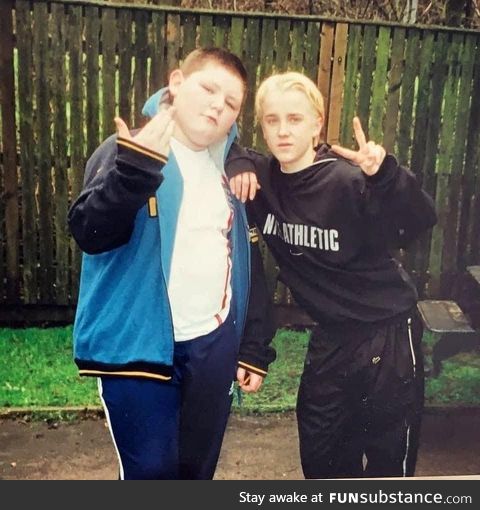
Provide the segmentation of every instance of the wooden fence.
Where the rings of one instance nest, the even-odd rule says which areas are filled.
[[[448,296],[454,279],[467,265],[480,263],[480,32],[355,22],[310,16],[282,16],[185,10],[179,8],[71,0],[44,1],[2,0],[0,7],[0,157],[0,305],[14,315],[29,310],[71,310],[76,301],[81,255],[69,235],[66,220],[67,208],[80,189],[86,160],[100,142],[114,131],[113,116],[120,114],[130,126],[142,124],[140,112],[145,99],[167,81],[168,74],[195,46],[218,45],[231,49],[245,60],[250,83],[247,101],[240,123],[243,144],[265,148],[254,121],[253,102],[256,86],[266,74],[287,69],[301,70],[317,82],[327,100],[326,140],[352,145],[351,118],[358,113],[371,138],[382,143],[420,176],[429,192],[435,197],[440,219],[431,236],[424,239],[402,257],[408,269],[416,276],[420,291],[433,297]],[[266,262],[271,284],[275,285],[275,265],[267,253]],[[278,286],[277,301],[289,302],[288,291]]]

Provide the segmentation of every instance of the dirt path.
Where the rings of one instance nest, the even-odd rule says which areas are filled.
[[[117,475],[117,460],[105,422],[100,419],[81,420],[71,423],[26,422],[19,420],[2,419],[0,423],[0,479],[115,479]],[[216,475],[216,479],[302,479],[298,453],[296,423],[294,414],[258,416],[232,416],[230,421]],[[462,475],[480,475],[480,410],[459,410],[446,412],[428,412],[425,416],[417,472],[417,476]]]

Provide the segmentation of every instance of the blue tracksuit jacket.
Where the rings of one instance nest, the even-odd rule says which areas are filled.
[[[131,141],[112,136],[97,149],[87,163],[84,189],[69,211],[69,226],[74,237],[84,252],[78,303],[74,329],[74,356],[81,375],[118,375],[166,379],[171,378],[174,338],[167,288],[178,213],[182,197],[182,178],[173,153],[167,160],[163,156],[147,150]],[[243,338],[239,362],[250,369],[264,375],[275,356],[273,349],[268,345],[274,333],[269,314],[265,312],[267,292],[262,274],[256,275],[254,281],[256,299],[251,300],[249,333],[244,334],[247,311],[249,303],[251,264],[248,224],[243,204],[234,199],[234,221],[230,235],[232,248],[232,298],[231,309],[239,342]],[[225,159],[236,133],[234,128],[229,136],[224,152],[216,155]],[[259,252],[255,257],[255,272],[262,271]]]

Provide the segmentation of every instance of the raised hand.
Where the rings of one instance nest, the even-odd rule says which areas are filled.
[[[175,125],[173,118],[175,110],[174,106],[169,108],[160,110],[139,132],[132,136],[126,124],[121,118],[117,117],[114,119],[116,126],[118,136],[125,139],[134,141],[135,143],[144,147],[150,150],[167,156],[169,152],[169,144]]]
[[[360,167],[365,174],[371,176],[377,173],[386,155],[385,149],[381,146],[372,141],[367,141],[359,119],[358,117],[353,117],[353,127],[356,139],[359,147],[359,151],[354,151],[343,147],[339,145],[332,145],[332,150],[341,156],[352,161],[354,163]]]

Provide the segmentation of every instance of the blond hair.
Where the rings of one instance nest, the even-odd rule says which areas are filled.
[[[257,91],[255,101],[255,112],[258,120],[261,121],[263,114],[263,103],[266,96],[273,90],[285,91],[294,89],[303,92],[311,104],[316,113],[323,121],[324,117],[324,101],[321,93],[313,81],[304,75],[298,72],[284,72],[286,73],[275,74],[265,79],[260,85]]]

